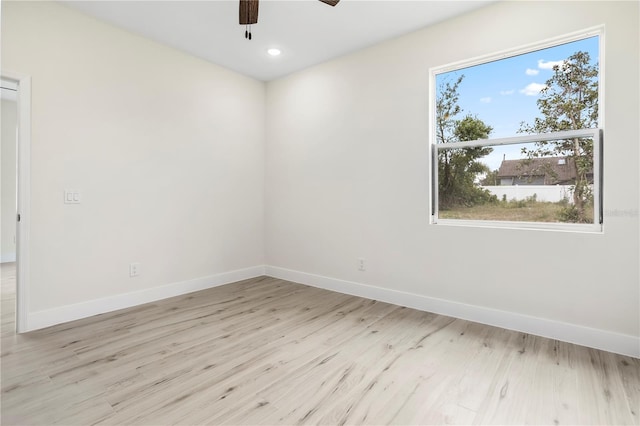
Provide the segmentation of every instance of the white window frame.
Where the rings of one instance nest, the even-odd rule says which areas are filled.
[[[429,134],[431,150],[429,149],[431,173],[430,202],[431,224],[444,225],[556,231],[602,233],[604,229],[603,220],[604,203],[603,192],[603,165],[604,99],[604,25],[587,29],[509,50],[436,67],[430,69],[429,94],[430,121]],[[592,37],[599,36],[598,115],[598,129],[581,129],[572,131],[499,138],[441,144],[437,143],[435,130],[436,116],[436,76],[441,74],[512,57]],[[594,223],[523,222],[519,221],[503,221],[451,219],[438,218],[438,150],[483,146],[488,147],[493,146],[573,138],[574,137],[592,137],[594,145],[594,186],[593,190],[594,200]]]

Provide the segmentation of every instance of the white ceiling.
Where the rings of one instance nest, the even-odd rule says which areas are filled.
[[[244,38],[244,27],[238,24],[238,0],[195,1],[61,1],[67,5],[99,19],[260,80],[268,81],[345,54],[416,30],[487,5],[495,0],[475,0],[471,1],[451,0],[378,1],[356,0],[342,0],[335,8],[315,0],[260,0],[258,24],[252,26],[253,39],[249,41]],[[283,53],[277,57],[271,57],[266,52],[269,47],[279,47]]]

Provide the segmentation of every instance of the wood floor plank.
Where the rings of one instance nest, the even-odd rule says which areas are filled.
[[[190,424],[265,425],[322,424],[328,425],[431,424],[640,424],[640,360],[534,336],[265,277],[261,277],[85,319],[22,335],[14,335],[15,266],[2,264],[1,417],[2,425],[149,425]]]

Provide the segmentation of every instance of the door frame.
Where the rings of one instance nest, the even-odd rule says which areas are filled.
[[[31,134],[31,77],[23,74],[2,70],[0,76],[2,80],[14,85],[17,90],[17,177],[17,213],[20,218],[17,222],[16,233],[16,333],[23,333],[30,330],[28,320],[30,270],[29,255],[30,229],[30,156]]]

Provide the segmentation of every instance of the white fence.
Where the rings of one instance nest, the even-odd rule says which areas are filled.
[[[482,186],[482,188],[488,190],[493,194],[497,196],[499,200],[502,200],[506,194],[506,200],[523,200],[535,194],[537,201],[552,202],[558,202],[565,198],[572,203],[572,198],[571,185],[514,185],[512,186]]]

